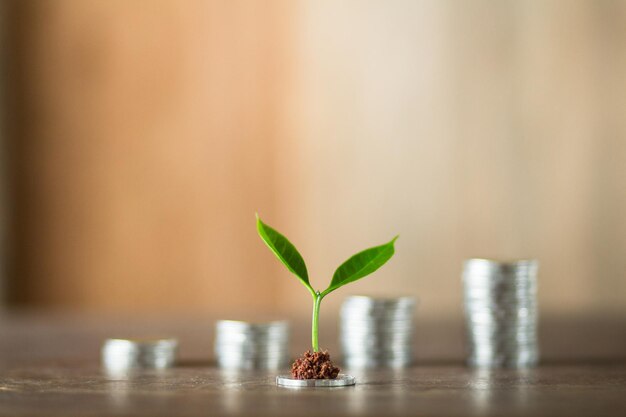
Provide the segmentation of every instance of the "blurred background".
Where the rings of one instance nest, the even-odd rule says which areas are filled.
[[[412,294],[420,298],[419,315],[427,319],[461,319],[461,263],[466,257],[539,258],[540,308],[544,316],[626,316],[626,0],[453,1],[449,0],[341,1],[322,0],[228,1],[89,0],[3,1],[0,5],[2,59],[0,228],[2,303],[6,308],[135,313],[164,312],[236,316],[254,311],[308,318],[311,306],[309,293],[281,266],[256,235],[254,212],[291,239],[306,260],[314,288],[325,289],[335,268],[355,252],[400,234],[394,259],[374,275],[342,289],[326,300],[321,314],[330,317],[347,294]]]

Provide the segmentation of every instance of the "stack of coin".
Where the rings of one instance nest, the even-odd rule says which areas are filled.
[[[539,357],[537,334],[537,274],[538,264],[536,260],[522,260],[510,262],[500,262],[483,259],[470,259],[465,262],[463,275],[465,310],[468,344],[468,365],[478,367],[529,367],[537,364]]]
[[[413,360],[413,319],[415,307],[415,299],[411,297],[387,298],[375,298],[363,296],[351,296],[346,299],[341,307],[339,329],[340,327],[340,344],[342,352],[344,365],[350,368],[364,368],[381,367],[402,368],[410,365]]]
[[[147,369],[162,369],[170,367],[174,365],[176,361],[178,342],[176,339],[169,338],[165,339],[118,339],[113,338],[105,340],[101,352],[101,358],[103,366],[110,371],[123,371],[140,368]]]
[[[289,326],[287,321],[278,321],[263,323],[256,323],[228,320],[221,320],[216,323],[215,354],[219,367],[226,369],[279,369],[288,366],[289,360]]]

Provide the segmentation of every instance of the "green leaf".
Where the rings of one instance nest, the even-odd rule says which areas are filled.
[[[293,244],[287,238],[271,227],[261,221],[257,213],[257,230],[261,238],[276,256],[307,288],[315,297],[315,292],[309,283],[308,272],[304,260]]]
[[[394,255],[394,243],[400,236],[396,236],[389,242],[385,244],[367,249],[354,255],[337,268],[329,286],[322,294],[322,297],[333,291],[349,283],[362,278],[374,272],[388,261]]]

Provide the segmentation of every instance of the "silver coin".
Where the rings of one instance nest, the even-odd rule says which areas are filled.
[[[268,334],[250,333],[237,333],[221,330],[216,331],[216,341],[224,341],[243,342],[247,341],[264,342],[268,342],[278,340],[283,340],[288,339],[290,335],[288,332],[272,333]]]
[[[411,360],[414,356],[412,351],[405,351],[403,352],[397,352],[393,353],[389,352],[383,353],[378,353],[374,354],[370,352],[366,353],[362,353],[347,355],[342,357],[344,362],[359,360],[357,361],[364,361],[368,360],[375,361],[390,359],[388,360]]]
[[[397,334],[411,334],[414,329],[414,325],[412,324],[393,326],[384,326],[380,325],[374,326],[349,326],[344,324],[340,324],[340,328],[341,334],[362,335],[374,334],[379,335],[385,335],[390,337]]]
[[[534,303],[536,300],[536,295],[537,291],[534,289],[525,289],[521,288],[514,290],[505,291],[501,289],[468,287],[464,289],[464,300],[471,302],[477,305],[489,305],[506,303],[515,304]]]
[[[220,351],[216,352],[216,356],[223,357],[230,357],[253,358],[267,358],[280,357],[288,355],[288,349],[278,350],[270,352],[246,351],[233,349],[228,351]]]
[[[350,315],[340,314],[341,323],[347,327],[367,327],[376,326],[380,327],[403,326],[412,325],[414,317],[410,316],[400,319],[374,318],[365,319],[354,315]]]
[[[467,334],[507,334],[511,333],[528,334],[536,334],[536,320],[526,321],[528,320],[512,320],[490,321],[492,322],[468,320],[466,323],[468,327]]]
[[[483,258],[473,258],[465,261],[464,266],[464,271],[470,271],[474,273],[481,272],[492,274],[500,272],[506,273],[520,271],[527,271],[536,272],[539,263],[533,259],[518,260],[510,261],[501,261]]]
[[[532,299],[526,300],[516,299],[485,294],[479,297],[464,297],[465,305],[465,310],[478,310],[483,309],[488,311],[497,310],[509,311],[520,307],[529,308],[534,308],[538,305],[535,297]]]
[[[497,310],[473,309],[469,308],[465,309],[466,319],[467,322],[473,322],[480,324],[481,320],[484,321],[496,323],[510,320],[514,322],[525,320],[530,322],[538,317],[538,311],[533,308],[521,307],[513,311],[507,310]]]
[[[472,331],[467,333],[467,337],[474,339],[485,340],[497,340],[498,338],[507,339],[516,338],[520,339],[527,338],[537,338],[537,332],[532,330],[524,331],[514,330],[487,330],[473,329]]]
[[[536,351],[536,341],[524,341],[526,342],[514,341],[516,342],[504,343],[506,342],[482,343],[481,344],[477,343],[469,346],[469,351],[473,353],[481,353],[490,354],[496,352],[515,352]]]
[[[391,366],[395,367],[412,365],[413,359],[413,355],[406,354],[404,355],[374,355],[352,356],[343,358],[342,363],[346,366],[353,369],[367,367],[376,367]]]
[[[344,364],[354,368],[392,367],[397,368],[408,366],[412,362],[413,354],[412,348],[414,328],[413,320],[416,301],[413,297],[385,298],[385,299],[360,296],[353,296],[346,299],[342,305],[340,312],[340,345]]]
[[[247,337],[264,338],[281,337],[289,334],[289,329],[282,328],[261,328],[257,329],[253,328],[250,329],[232,328],[221,326],[216,328],[216,333],[233,337]]]
[[[470,355],[470,359],[474,361],[480,361],[491,360],[498,361],[513,360],[517,361],[528,360],[536,360],[538,357],[538,350],[524,350],[522,351],[496,352],[486,352],[480,353],[472,352]]]
[[[390,368],[394,369],[405,368],[411,366],[413,362],[413,357],[397,358],[350,358],[346,358],[341,362],[347,369],[361,369],[384,368]]]
[[[245,330],[253,329],[257,330],[262,329],[281,328],[286,329],[289,327],[289,323],[285,320],[281,320],[265,322],[250,322],[238,320],[218,320],[215,325],[219,328],[230,328],[247,329]]]
[[[234,370],[239,369],[245,370],[252,369],[280,369],[287,366],[289,359],[289,325],[287,321],[262,322],[258,323],[232,320],[221,320],[216,323],[216,334],[214,346],[214,352],[219,368]]]
[[[378,365],[388,363],[408,364],[413,360],[413,355],[409,353],[402,354],[398,354],[394,355],[389,354],[385,355],[381,354],[377,355],[353,355],[344,357],[342,361],[344,364],[353,366],[357,364],[371,364]]]
[[[391,330],[394,332],[408,330],[413,330],[414,324],[413,320],[398,321],[394,322],[390,321],[373,321],[367,322],[355,321],[348,317],[340,317],[340,323],[339,323],[341,330],[353,330],[357,331],[364,330],[374,330],[378,331],[387,330]]]
[[[517,297],[524,298],[536,293],[539,289],[538,284],[526,280],[522,283],[518,282],[499,282],[490,280],[488,281],[471,281],[466,279],[463,284],[465,294],[488,294],[494,296],[498,295],[503,296]]]
[[[339,374],[336,379],[295,379],[286,375],[276,376],[276,384],[280,386],[297,388],[310,387],[342,387],[355,385],[356,381],[353,376],[343,374]]]
[[[510,262],[501,262],[484,259],[470,259],[465,262],[462,276],[463,286],[463,294],[467,340],[468,364],[472,366],[489,367],[500,367],[509,366],[513,367],[534,366],[539,359],[537,332],[538,313],[537,302],[537,276],[538,264],[535,260],[526,260]]]
[[[501,360],[502,358],[506,358],[519,360],[526,359],[534,359],[538,356],[537,351],[533,350],[513,350],[509,351],[483,352],[470,352],[469,357],[472,360]]]
[[[221,353],[215,356],[217,360],[229,360],[231,361],[238,360],[242,361],[247,360],[260,360],[258,361],[267,360],[274,360],[289,357],[289,352],[283,352],[285,353],[270,355],[264,355],[244,353]]]
[[[345,353],[356,352],[354,353],[366,352],[370,352],[373,354],[377,352],[395,352],[400,354],[405,352],[409,353],[412,352],[413,347],[413,343],[391,343],[387,344],[378,342],[376,343],[370,343],[361,345],[353,344],[355,343],[350,344],[349,341],[342,341],[342,349]]]
[[[515,323],[520,322],[526,322],[530,323],[534,322],[534,319],[538,317],[537,311],[533,309],[520,308],[515,311],[495,310],[479,310],[467,309],[465,310],[466,318],[466,322],[471,323],[475,323],[479,325],[483,324],[487,325],[492,324],[497,324],[505,322],[511,322]]]
[[[472,335],[468,337],[468,341],[473,345],[481,345],[494,346],[510,344],[515,344],[519,345],[528,344],[537,344],[537,335],[527,335],[519,336],[521,335],[501,336],[486,336]]]
[[[463,298],[466,303],[470,303],[471,305],[476,307],[485,306],[485,307],[492,306],[497,306],[501,308],[506,308],[507,306],[526,305],[536,305],[536,294],[534,293],[525,292],[523,296],[489,292],[478,292],[470,293],[471,290],[467,290]]]
[[[347,345],[343,347],[342,352],[346,355],[350,356],[361,355],[371,355],[373,356],[377,354],[388,354],[392,355],[397,354],[399,355],[412,352],[412,345],[385,346],[376,346],[358,347]]]
[[[503,358],[495,359],[491,358],[484,360],[469,359],[467,363],[470,367],[485,368],[522,368],[533,367],[537,365],[539,358],[535,357],[536,358],[516,359],[511,359]]]
[[[487,306],[477,306],[471,303],[466,303],[465,311],[469,316],[470,318],[474,316],[511,316],[535,314],[538,310],[536,305],[519,305],[511,304]]]
[[[466,323],[473,328],[484,329],[492,328],[501,331],[509,329],[519,329],[523,330],[526,328],[535,328],[538,318],[536,315],[530,316],[515,316],[512,315],[508,316],[491,316],[493,317],[477,316],[466,319]]]
[[[172,338],[158,339],[130,339],[112,338],[106,340],[102,346],[101,355],[102,364],[108,370],[112,370],[119,371],[138,368],[151,369],[162,369],[170,367],[174,365],[176,361],[178,346],[178,341]]]
[[[466,283],[471,283],[478,286],[500,286],[504,287],[520,285],[521,286],[531,286],[536,285],[536,273],[531,271],[512,273],[496,272],[491,274],[484,272],[465,270],[462,275],[462,280]]]
[[[414,338],[412,334],[394,334],[387,337],[380,337],[382,334],[373,334],[367,335],[346,333],[341,335],[340,342],[348,345],[357,346],[378,346],[401,345],[412,345]],[[354,343],[356,339],[360,343]]]
[[[354,315],[362,317],[368,317],[377,318],[382,317],[391,318],[411,316],[415,309],[415,305],[407,305],[400,308],[396,307],[387,307],[382,305],[376,306],[352,305],[350,306],[342,306],[340,310],[340,314]]]
[[[365,328],[359,329],[351,328],[349,329],[341,325],[341,335],[344,337],[348,337],[352,338],[357,337],[363,337],[374,336],[378,338],[388,338],[390,339],[398,335],[402,336],[407,335],[411,335],[413,331],[413,327],[399,328],[379,328],[375,327],[371,328]]]
[[[345,305],[359,304],[362,305],[380,305],[390,307],[401,305],[415,305],[416,301],[414,297],[410,296],[390,297],[374,297],[362,295],[353,295],[347,297],[344,302]]]
[[[341,351],[346,355],[350,355],[363,352],[366,353],[370,352],[372,354],[379,352],[410,352],[413,347],[413,343],[404,343],[388,344],[388,345],[380,343],[377,344],[373,343],[363,346],[361,346],[346,340],[341,342]]]
[[[229,343],[267,343],[279,341],[283,341],[288,340],[290,336],[289,333],[285,333],[270,335],[246,334],[241,334],[229,333],[222,331],[217,331],[215,338],[216,343],[220,342]]]
[[[233,371],[240,370],[279,370],[288,368],[288,362],[283,360],[269,361],[263,361],[241,360],[235,361],[219,360],[218,363],[219,368],[221,369]]]
[[[391,300],[385,300],[381,302],[374,301],[370,302],[366,302],[360,301],[356,302],[346,299],[341,308],[346,311],[358,311],[364,313],[370,313],[375,314],[399,312],[405,312],[414,309],[416,304],[414,299],[404,301],[402,302],[394,302]]]
[[[237,344],[233,343],[225,344],[216,343],[213,350],[217,353],[222,352],[245,352],[269,354],[276,352],[282,352],[288,349],[288,341],[282,341],[280,342],[275,342],[262,344],[258,343],[247,343]]]
[[[535,349],[537,344],[537,339],[525,339],[527,340],[512,339],[507,341],[503,340],[494,340],[474,339],[469,341],[467,349],[470,351],[493,351],[506,349],[508,350]]]
[[[356,320],[408,320],[413,318],[414,309],[412,306],[410,309],[396,310],[376,310],[378,311],[353,308],[349,309],[343,308],[340,311],[340,316],[345,316],[350,317]]]
[[[530,267],[519,266],[521,267],[512,267],[500,266],[492,268],[490,267],[481,268],[483,267],[466,266],[463,271],[462,277],[480,278],[487,277],[495,279],[508,279],[516,277],[536,277],[537,267],[532,266]]]

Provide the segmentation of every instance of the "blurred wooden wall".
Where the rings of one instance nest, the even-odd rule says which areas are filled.
[[[354,252],[400,234],[396,259],[374,276],[330,296],[324,311],[334,311],[346,293],[415,293],[424,316],[457,316],[461,314],[460,272],[462,259],[473,256],[540,258],[540,302],[545,314],[626,313],[626,1],[455,1],[451,0],[341,1],[123,1],[61,0],[10,2],[9,126],[11,130],[12,235],[11,294],[15,305],[108,310],[186,310],[237,311],[254,308],[271,311],[283,308],[301,315],[309,315],[308,293],[276,262],[258,240],[253,224],[256,209],[302,250],[316,287],[325,287],[335,267]]]
[[[275,306],[273,282],[276,265],[256,238],[254,212],[269,213],[274,209],[274,122],[283,75],[282,55],[289,6],[280,2],[219,1],[107,1],[61,0],[48,2],[30,1],[11,2],[11,65],[10,82],[14,213],[12,235],[14,245],[11,281],[13,303],[70,308],[107,309],[219,309]]]
[[[289,176],[280,176],[280,188],[294,191],[279,194],[278,209],[285,213],[287,230],[297,236],[313,267],[312,275],[323,286],[337,265],[364,245],[382,243],[399,232],[396,258],[373,276],[329,298],[324,308],[336,309],[344,293],[411,293],[420,298],[420,316],[461,316],[461,262],[468,257],[520,258],[537,257],[540,261],[540,306],[545,314],[626,314],[626,61],[626,1],[561,0],[509,1],[392,1],[302,1],[298,16],[299,43],[294,55],[296,67],[286,128],[289,154],[297,157],[276,161]],[[302,293],[292,301],[293,309],[308,298]]]
[[[6,119],[6,70],[7,66],[6,29],[8,20],[6,14],[6,4],[0,1],[0,306],[4,305],[6,301],[7,259],[7,239],[8,235],[7,230],[7,223],[9,219],[7,195],[7,175],[8,177],[6,148],[7,144]]]

